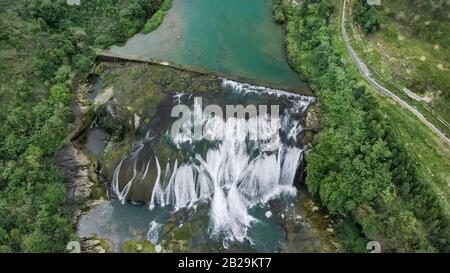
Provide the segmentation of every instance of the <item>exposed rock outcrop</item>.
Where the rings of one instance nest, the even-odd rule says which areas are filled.
[[[81,252],[86,253],[105,253],[109,251],[110,247],[108,243],[105,239],[99,237],[94,234],[84,238],[81,238],[81,244],[80,242],[81,248]]]
[[[92,87],[88,84],[83,84],[78,88],[72,107],[72,111],[75,118],[74,127],[71,133],[67,138],[66,142],[60,150],[55,153],[54,158],[65,176],[65,183],[67,191],[67,195],[66,204],[71,214],[72,221],[75,223],[81,213],[80,209],[91,196],[93,184],[98,183],[96,172],[97,163],[90,158],[87,154],[76,145],[76,140],[82,133],[92,122],[94,115],[91,104],[83,98]]]
[[[321,115],[320,111],[320,107],[318,103],[314,103],[310,106],[308,108],[306,119],[306,129],[314,132],[315,133],[319,132],[321,129],[321,124],[320,115]]]
[[[96,164],[91,161],[86,154],[75,147],[73,143],[67,143],[55,154],[55,158],[63,172],[66,179],[66,187],[68,192],[67,199],[67,204],[71,211],[74,218],[78,216],[76,212],[77,206],[77,202],[86,201],[91,195],[91,187],[98,181],[95,174]]]

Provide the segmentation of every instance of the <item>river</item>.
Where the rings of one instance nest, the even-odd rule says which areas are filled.
[[[94,233],[109,240],[114,251],[119,251],[124,240],[148,240],[167,251],[255,251],[262,252],[285,251],[322,251],[325,244],[311,228],[311,209],[315,214],[317,210],[312,200],[300,183],[304,169],[304,156],[307,146],[302,141],[305,131],[306,110],[315,98],[285,92],[281,90],[251,85],[222,78],[203,81],[204,91],[185,88],[181,90],[166,90],[164,97],[157,104],[157,117],[151,122],[142,123],[145,117],[134,118],[137,130],[145,133],[126,141],[127,151],[108,166],[110,170],[106,175],[118,200],[104,202],[80,218],[78,236],[84,237]],[[282,27],[275,24],[272,18],[272,0],[175,0],[160,27],[152,33],[135,35],[124,45],[111,47],[114,53],[139,55],[202,68],[256,81],[265,84],[307,90],[307,86],[289,66],[285,57]],[[149,79],[160,72],[143,66],[146,74],[125,88],[122,77],[112,76],[105,82],[113,82],[116,94],[115,105],[110,104],[105,109],[119,108],[121,98],[128,109],[133,109],[135,117],[146,111],[140,103],[148,98],[146,86],[162,80]],[[226,105],[267,106],[270,112],[258,111],[259,117],[232,117],[228,118],[199,114],[196,109],[196,98],[202,98],[204,105],[216,105],[225,109]],[[170,109],[178,105],[186,105],[189,113],[207,131],[197,140],[190,134],[170,132],[176,120],[170,116]],[[106,137],[104,129],[94,126],[87,132],[86,150],[101,159]],[[246,138],[221,138],[238,128],[246,128]],[[278,127],[273,127],[272,106],[279,106]],[[138,74],[137,69],[123,68],[122,75]],[[89,99],[103,91],[99,81]],[[118,90],[135,90],[136,98],[131,94],[117,94]],[[323,232],[328,222],[319,220]],[[169,77],[174,81],[179,77],[178,72]],[[108,118],[100,117],[99,124],[104,124]],[[259,135],[258,140],[250,139],[251,134]],[[135,84],[148,80],[141,88]]]
[[[283,27],[276,24],[272,18],[272,0],[228,0],[224,1],[206,0],[173,0],[173,6],[166,15],[162,24],[158,29],[148,34],[137,34],[121,46],[114,46],[110,49],[113,53],[128,54],[149,57],[202,68],[230,75],[251,79],[261,84],[271,84],[299,89],[307,89],[307,85],[299,79],[298,74],[290,68],[285,55]]]

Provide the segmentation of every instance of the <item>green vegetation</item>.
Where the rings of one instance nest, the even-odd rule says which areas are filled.
[[[66,0],[28,0],[23,8],[27,11],[43,25],[48,28],[61,29],[73,27],[82,29],[88,35],[87,42],[96,47],[105,47],[117,42],[122,42],[142,28],[148,16],[156,12],[161,5],[162,0],[132,0],[128,1],[120,0],[103,0],[85,1],[80,5],[67,5]]]
[[[437,68],[438,63],[448,64],[450,54],[448,50],[448,36],[441,34],[450,31],[449,21],[445,19],[449,6],[442,2],[437,2],[432,5],[430,1],[416,1],[394,0],[392,1],[383,1],[379,11],[382,16],[382,27],[378,32],[367,36],[362,35],[357,28],[347,27],[348,32],[354,36],[352,43],[353,47],[369,66],[377,80],[410,104],[414,106],[420,111],[443,132],[449,134],[450,130],[440,122],[437,114],[448,120],[448,103],[445,98],[448,93],[443,92],[438,96],[439,90],[448,90],[449,74]],[[414,160],[418,163],[418,171],[424,181],[431,185],[444,205],[446,211],[450,211],[450,151],[449,147],[439,140],[428,128],[424,126],[409,112],[380,98],[381,110],[390,121],[401,140],[410,151],[417,156]],[[419,102],[408,97],[403,90],[402,86],[406,86],[416,93],[432,100],[431,102]],[[414,82],[431,83],[441,81],[429,90],[430,85],[422,84],[415,86]],[[419,56],[426,56],[424,61],[420,60]],[[351,16],[350,8],[347,16]],[[433,114],[429,109],[435,110]],[[412,58],[408,56],[417,56]]]
[[[162,4],[161,5],[160,10],[164,12],[167,12],[172,6],[172,0],[164,0]]]
[[[380,15],[378,10],[378,6],[372,6],[367,4],[367,0],[356,0],[354,6],[353,16],[353,20],[361,27],[366,34],[374,33],[380,29]]]
[[[358,23],[347,29],[352,39],[352,45],[363,60],[367,64],[377,81],[381,83],[410,104],[415,106],[430,121],[443,132],[450,136],[450,110],[448,106],[450,102],[450,39],[448,33],[450,32],[449,7],[448,1],[424,1],[402,0],[393,0],[389,1],[382,1],[381,6],[377,7],[377,13],[381,23],[378,31],[369,35],[365,31],[364,26]],[[360,1],[352,1],[347,10],[348,18],[352,17],[356,21],[360,13]],[[415,97],[405,92],[404,87],[410,90]]]
[[[146,33],[152,32],[153,31],[159,27],[162,22],[165,15],[165,14],[163,11],[159,10],[148,20],[144,27],[144,28],[143,32]]]
[[[131,241],[124,241],[122,245],[122,252],[125,253],[155,253],[155,246],[150,242],[146,240],[141,242]]]
[[[149,33],[153,31],[158,28],[161,24],[164,18],[165,14],[172,6],[172,0],[164,0],[162,4],[161,3],[161,8],[155,13],[153,15],[145,24],[143,32],[145,33]]]
[[[345,248],[350,251],[363,251],[368,240],[378,240],[385,251],[450,251],[448,170],[450,169],[449,150],[439,142],[410,114],[373,95],[359,79],[344,52],[339,35],[338,6],[341,1],[303,1],[300,6],[283,6],[280,0],[275,0],[274,15],[277,22],[283,23],[287,20],[287,49],[292,66],[310,79],[311,86],[317,91],[323,112],[323,131],[319,134],[315,147],[307,156],[307,185],[310,191],[318,195],[331,213],[342,220],[339,229]],[[92,69],[94,56],[91,47],[105,47],[124,40],[141,29],[151,31],[161,24],[165,13],[171,6],[171,0],[99,0],[83,1],[81,6],[68,6],[65,0],[3,0],[0,15],[0,115],[0,238],[0,252],[63,252],[67,242],[73,238],[73,228],[65,207],[66,195],[63,177],[52,157],[62,145],[71,128],[72,117],[70,106],[73,102],[72,92]],[[448,118],[448,71],[438,60],[448,64],[448,23],[441,23],[446,16],[446,1],[439,1],[420,17],[400,16],[398,3],[422,5],[424,1],[389,1],[389,8],[382,11],[372,9],[359,0],[354,8],[355,21],[374,42],[380,42],[399,56],[406,56],[405,49],[432,62],[407,61],[407,67],[413,69],[410,76],[400,75],[407,86],[421,92],[437,89],[432,107]],[[187,226],[170,231],[174,239],[165,243],[180,251],[187,250],[187,238],[196,228]],[[124,242],[124,252],[153,252],[155,247],[146,241],[141,243]],[[162,97],[149,96],[146,101],[132,101],[137,105],[155,105]],[[125,93],[134,90],[132,82],[123,84]],[[140,71],[130,71],[131,77],[142,78]],[[182,84],[169,79],[168,83],[183,88]],[[409,39],[404,41],[396,34],[405,33]],[[150,74],[157,78],[165,72]],[[415,5],[404,5],[410,9]],[[405,48],[397,46],[405,43]]]
[[[60,148],[69,132],[73,118],[71,114],[72,92],[91,69],[94,57],[90,46],[106,46],[112,43],[121,41],[142,27],[147,16],[156,10],[162,2],[155,0],[113,0],[83,1],[81,6],[68,6],[65,0],[3,0],[0,15],[0,105],[2,110],[0,114],[0,201],[0,252],[62,252],[73,235],[72,225],[65,207],[66,195],[63,176],[52,158],[54,153]]]
[[[280,24],[284,24],[286,21],[284,14],[282,2],[281,0],[274,0],[273,3],[273,12],[276,23]]]
[[[323,129],[318,136],[316,145],[307,156],[307,186],[310,191],[319,195],[323,203],[331,213],[342,219],[342,223],[339,228],[343,243],[348,251],[361,251],[369,239],[379,241],[386,252],[427,251],[449,251],[450,241],[449,217],[429,180],[423,176],[413,154],[408,151],[398,135],[398,131],[391,126],[388,119],[384,116],[376,99],[350,66],[345,66],[350,62],[341,58],[345,52],[342,48],[342,42],[339,38],[339,9],[324,8],[325,2],[333,4],[338,8],[341,1],[322,1],[314,5],[305,0],[300,7],[291,5],[287,9],[287,46],[289,59],[293,67],[309,78],[311,86],[318,94],[323,113],[322,121]]]

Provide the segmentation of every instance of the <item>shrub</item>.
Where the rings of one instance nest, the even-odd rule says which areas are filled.
[[[159,27],[163,20],[165,14],[164,12],[160,10],[161,11],[157,11],[147,22],[144,27],[143,33],[149,33],[153,31]]]
[[[164,0],[162,4],[161,5],[160,10],[164,12],[167,12],[172,6],[172,0]]]
[[[78,54],[73,57],[73,62],[76,68],[77,68],[81,71],[86,73],[89,72],[93,64],[92,60],[87,56],[83,54]]]
[[[280,24],[284,24],[286,21],[283,10],[283,6],[282,5],[281,0],[274,0],[273,9],[274,18],[276,23]]]
[[[363,31],[367,34],[374,33],[380,29],[381,21],[381,16],[379,12],[375,6],[371,6],[367,4],[366,0],[357,0],[354,5],[353,12],[353,19],[358,25],[362,27]]]

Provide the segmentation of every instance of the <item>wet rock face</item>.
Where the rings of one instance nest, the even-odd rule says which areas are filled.
[[[76,209],[76,201],[80,199],[86,200],[91,197],[92,187],[96,182],[95,170],[96,166],[87,156],[75,147],[72,143],[68,143],[55,154],[54,158],[58,163],[66,178],[66,186],[68,193],[67,204],[73,214]],[[76,219],[76,214],[72,216]]]
[[[141,242],[133,241],[125,241],[122,245],[122,253],[151,253],[160,252],[157,250],[160,250],[158,245],[155,247],[152,243],[147,240],[145,240]]]
[[[306,129],[315,133],[318,133],[321,129],[320,112],[320,108],[318,103],[313,103],[308,109],[307,113],[306,122]]]
[[[258,181],[277,181],[282,190],[296,191],[291,182],[299,179],[304,173],[295,171],[305,167],[298,162],[303,162],[303,150],[312,140],[315,131],[321,128],[315,115],[309,115],[308,125],[306,120],[307,106],[315,99],[264,87],[259,87],[205,75],[161,66],[119,63],[109,64],[103,79],[104,86],[98,95],[102,98],[98,104],[94,104],[97,125],[109,135],[102,161],[102,174],[120,201],[131,203],[145,203],[159,219],[151,222],[147,240],[140,237],[118,244],[113,248],[128,252],[167,252],[256,251],[246,234],[233,241],[230,234],[236,230],[239,236],[245,223],[227,224],[228,220],[215,229],[211,230],[212,216],[210,204],[199,202],[198,196],[215,196],[210,181],[217,181],[226,176],[220,173],[213,179],[207,176],[203,166],[220,166],[219,162],[233,162],[246,170],[260,169],[247,177],[264,177],[267,170],[267,179],[255,179],[256,183],[248,183],[249,189],[236,187],[235,193],[246,198],[245,208],[227,209],[224,215],[231,211],[239,211],[243,216],[230,218],[246,219],[247,214],[260,219],[265,223],[266,218],[260,215],[259,209],[249,211],[264,196],[269,196],[276,186],[261,187],[269,184]],[[174,105],[181,104],[192,106],[191,101],[202,95],[203,105],[217,104],[225,109],[224,105],[279,105],[282,115],[282,149],[272,152],[264,150],[265,156],[254,160],[262,148],[256,143],[245,141],[239,144],[243,147],[239,153],[231,146],[204,140],[197,142],[189,138],[178,138],[166,133],[176,119],[169,116]],[[276,245],[282,240],[283,232],[276,223],[292,219],[284,211],[278,214],[274,212],[274,216],[264,224],[264,231],[256,230],[254,236],[261,241],[258,249],[280,249]],[[266,244],[258,237],[257,232],[278,234],[275,239]],[[84,248],[94,252],[101,251],[95,239],[86,241]],[[283,174],[272,179],[271,173]],[[257,182],[263,185],[253,187]],[[310,112],[318,113],[311,107]],[[279,169],[271,171],[272,166]],[[249,162],[256,165],[245,165]]]
[[[94,234],[87,237],[81,238],[80,242],[81,252],[84,253],[107,253],[110,249],[110,247],[108,243],[105,239],[99,237]]]
[[[289,138],[293,135],[293,140],[283,140],[284,145],[294,145],[298,151],[306,144],[311,142],[313,131],[319,127],[314,117],[310,118],[310,123],[303,134],[297,124],[305,125],[304,109],[314,99],[263,87],[254,86],[203,74],[156,65],[132,64],[124,63],[120,64],[108,64],[108,73],[103,79],[104,87],[98,94],[102,102],[95,104],[99,125],[111,136],[105,150],[102,173],[120,199],[146,203],[151,200],[155,182],[166,185],[170,179],[170,171],[177,168],[175,164],[180,163],[180,172],[187,171],[184,175],[179,174],[175,179],[196,180],[197,172],[183,169],[181,164],[191,163],[195,155],[205,156],[213,143],[200,143],[190,147],[189,141],[181,147],[166,135],[176,118],[170,117],[173,106],[179,103],[191,105],[194,97],[202,96],[203,106],[212,104],[221,106],[223,110],[229,104],[260,105],[279,105],[284,115],[284,123],[294,121],[295,125],[284,124],[283,138]],[[184,200],[183,194],[174,194]],[[297,133],[300,141],[295,143]]]
[[[119,126],[124,126],[136,127],[136,117],[139,117],[141,122],[137,122],[139,124],[152,119],[158,110],[158,105],[163,101],[166,96],[172,96],[178,93],[209,92],[220,89],[220,79],[195,72],[184,71],[162,66],[146,64],[136,64],[122,63],[120,64],[105,64],[109,72],[104,78],[104,88],[99,92],[98,97],[107,97],[107,100],[96,100],[101,102],[96,104],[97,110],[103,117],[105,121],[104,127],[114,130]],[[112,94],[112,96],[107,96],[104,94]]]
[[[98,119],[99,126],[108,132],[112,139],[106,145],[102,173],[110,183],[114,181],[114,171],[125,154],[133,149],[132,144],[146,136],[150,123],[154,128],[163,130],[164,125],[160,123],[157,117],[170,115],[170,110],[173,106],[172,97],[178,93],[201,93],[206,92],[211,93],[220,89],[220,79],[195,72],[184,71],[162,66],[145,64],[132,64],[124,63],[118,64],[104,63],[106,74],[103,80],[104,85],[94,101],[96,115]],[[133,196],[133,201],[144,202],[149,200],[156,177],[150,177],[151,185],[142,185],[131,189],[130,196]],[[120,174],[120,188],[125,187],[128,181],[126,177],[133,178],[134,168],[128,168]],[[150,166],[142,166],[143,160],[137,160],[136,168],[144,172],[147,167],[155,171],[157,162],[150,162]],[[154,152],[146,146],[149,155]],[[149,190],[138,191],[136,188]]]
[[[314,139],[317,134],[321,131],[321,113],[320,106],[318,102],[313,102],[308,108],[306,114],[306,120],[305,129],[301,137],[298,141],[302,144],[304,145],[308,145],[308,148],[311,148],[313,145]]]

